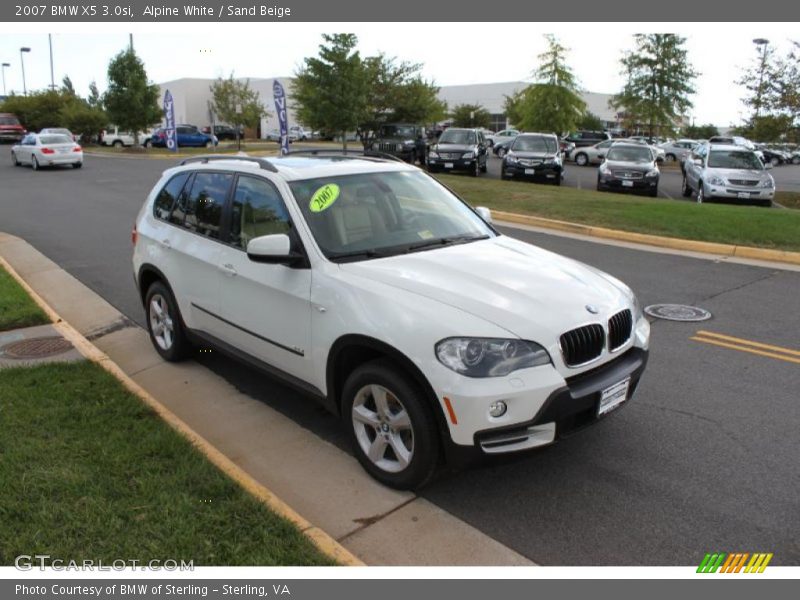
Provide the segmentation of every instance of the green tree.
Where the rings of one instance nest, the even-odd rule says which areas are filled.
[[[29,131],[38,131],[47,127],[61,127],[59,116],[61,111],[67,103],[69,99],[61,90],[46,90],[29,92],[27,96],[22,96],[11,94],[2,104],[1,112],[10,112],[16,115]]]
[[[367,87],[366,111],[359,125],[362,143],[366,149],[369,145],[371,136],[384,124],[391,122],[406,122],[419,124],[432,123],[446,118],[446,104],[438,99],[439,88],[432,83],[425,80],[419,73],[421,64],[402,62],[398,63],[395,58],[388,58],[381,54],[377,56],[365,58],[363,62]]]
[[[776,106],[778,102],[778,89],[777,82],[779,78],[779,67],[776,63],[775,49],[767,43],[756,45],[757,56],[753,61],[743,72],[741,76],[735,83],[745,88],[746,94],[741,101],[753,111],[750,117],[751,124],[763,114],[769,114]]]
[[[775,104],[777,109],[791,118],[791,122],[794,127],[800,127],[800,42],[794,41],[791,48],[786,57],[778,61],[778,76],[775,83]]]
[[[509,122],[516,127],[518,123],[522,121],[522,104],[525,97],[525,90],[516,91],[512,96],[504,96],[504,108],[506,116]]]
[[[720,135],[717,127],[711,124],[706,124],[704,125],[687,125],[682,128],[681,132],[681,136],[689,139],[702,140],[706,140],[712,137]]]
[[[454,127],[481,127],[488,128],[492,121],[490,112],[478,104],[460,104],[455,106],[450,114],[450,118]]]
[[[88,142],[96,139],[100,132],[107,126],[108,118],[105,112],[101,109],[97,107],[93,107],[85,100],[77,97],[71,102],[66,103],[60,112],[60,122],[73,133],[79,135],[83,141]]]
[[[616,107],[623,107],[626,117],[626,125],[630,128],[645,126],[649,136],[674,133],[677,121],[693,106],[690,97],[694,92],[693,82],[699,73],[692,68],[687,59],[686,38],[673,34],[635,34],[635,50],[626,53],[620,61],[627,79],[622,91],[613,97],[612,104]]]
[[[580,90],[572,71],[566,63],[566,56],[568,49],[561,45],[553,35],[549,34],[545,36],[548,43],[548,49],[538,56],[540,65],[534,73],[536,83],[525,88],[518,97],[516,109],[518,116],[514,121],[516,126],[523,130],[561,133],[573,130],[584,114],[586,106],[580,95]]]
[[[138,146],[140,132],[162,121],[163,112],[159,106],[160,88],[148,80],[144,65],[132,48],[128,48],[115,56],[109,63],[108,72],[109,85],[103,100],[109,119],[121,129],[134,132],[134,143]]]
[[[261,118],[269,114],[261,101],[259,92],[250,88],[249,79],[244,81],[234,79],[233,72],[227,79],[219,78],[209,87],[213,97],[211,108],[223,121],[235,127],[237,134],[237,143],[241,146],[240,134],[241,126],[253,127],[257,126]]]
[[[90,106],[94,108],[102,108],[102,99],[95,81],[92,81],[89,86],[89,94],[87,98],[87,101]]]
[[[299,121],[313,129],[342,133],[343,149],[347,149],[347,131],[356,131],[367,115],[368,95],[367,73],[362,59],[356,47],[358,38],[353,34],[342,33],[338,34],[323,34],[324,43],[319,45],[319,56],[304,58],[304,64],[296,71],[292,91],[293,102]]]
[[[576,128],[579,129],[595,131],[602,131],[605,127],[604,122],[595,114],[589,111],[586,111],[576,124]]]
[[[792,122],[791,116],[786,114],[769,114],[751,118],[743,125],[734,129],[735,133],[756,141],[766,143],[783,141],[791,126]]]
[[[65,93],[73,96],[77,96],[74,86],[69,76],[65,75],[62,80],[62,86],[61,90]]]

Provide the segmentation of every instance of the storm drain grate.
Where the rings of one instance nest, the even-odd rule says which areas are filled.
[[[674,321],[680,321],[689,322],[704,321],[710,319],[712,315],[709,311],[701,308],[687,305],[673,304],[656,304],[645,307],[644,311],[646,314],[655,318]]]
[[[0,348],[0,352],[4,357],[14,359],[35,359],[48,357],[64,353],[72,349],[73,345],[64,338],[56,336],[26,339],[8,344]]]

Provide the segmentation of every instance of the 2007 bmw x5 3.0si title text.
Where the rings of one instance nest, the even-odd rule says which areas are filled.
[[[343,419],[359,461],[376,479],[398,489],[423,486],[443,462],[471,454],[496,454],[530,449],[554,442],[559,436],[604,417],[632,397],[647,362],[650,329],[635,296],[626,285],[601,271],[497,233],[487,209],[473,209],[422,170],[407,164],[370,157],[297,154],[271,160],[224,156],[194,158],[165,172],[148,197],[135,223],[133,265],[154,347],[167,361],[183,359],[193,343],[211,344],[314,395]]]

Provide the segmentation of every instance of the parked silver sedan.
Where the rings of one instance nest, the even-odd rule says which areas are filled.
[[[567,157],[571,159],[579,166],[584,166],[602,163],[608,150],[617,140],[610,139],[602,141],[591,146],[579,147],[572,151]]]
[[[13,146],[11,152],[12,162],[16,166],[23,164],[30,164],[35,171],[43,167],[62,165],[70,165],[74,168],[81,168],[83,164],[83,155],[82,148],[69,137],[61,134],[32,134],[25,135],[19,144]]]

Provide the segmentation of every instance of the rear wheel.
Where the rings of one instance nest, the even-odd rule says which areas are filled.
[[[506,148],[502,146],[497,149],[496,154],[498,157],[502,159],[506,154]]]
[[[123,146],[123,142],[122,141],[118,139],[119,140],[115,140],[112,145],[116,148],[120,148]]]
[[[578,153],[575,157],[575,161],[578,166],[586,166],[588,163],[588,156],[584,153]]]
[[[422,486],[432,477],[439,463],[440,448],[436,424],[423,392],[407,375],[400,373],[390,361],[376,360],[360,366],[350,374],[344,386],[342,398],[342,413],[357,459],[374,478],[388,486],[399,489],[414,489]]]
[[[665,160],[668,162],[676,162],[677,158],[676,155],[675,155],[671,153],[667,153],[665,156]]]
[[[780,161],[778,157],[772,157],[770,160],[771,165],[774,167],[778,166],[780,163]]]
[[[76,162],[78,163],[73,163],[73,165],[72,165],[74,169],[78,169],[82,168],[83,164],[82,162]]]
[[[792,164],[796,165],[800,164],[800,156],[794,156],[792,159]]]
[[[181,360],[187,356],[190,348],[178,307],[173,295],[166,285],[160,281],[156,281],[148,289],[145,301],[146,319],[151,340],[156,350],[164,359],[172,362]]]

